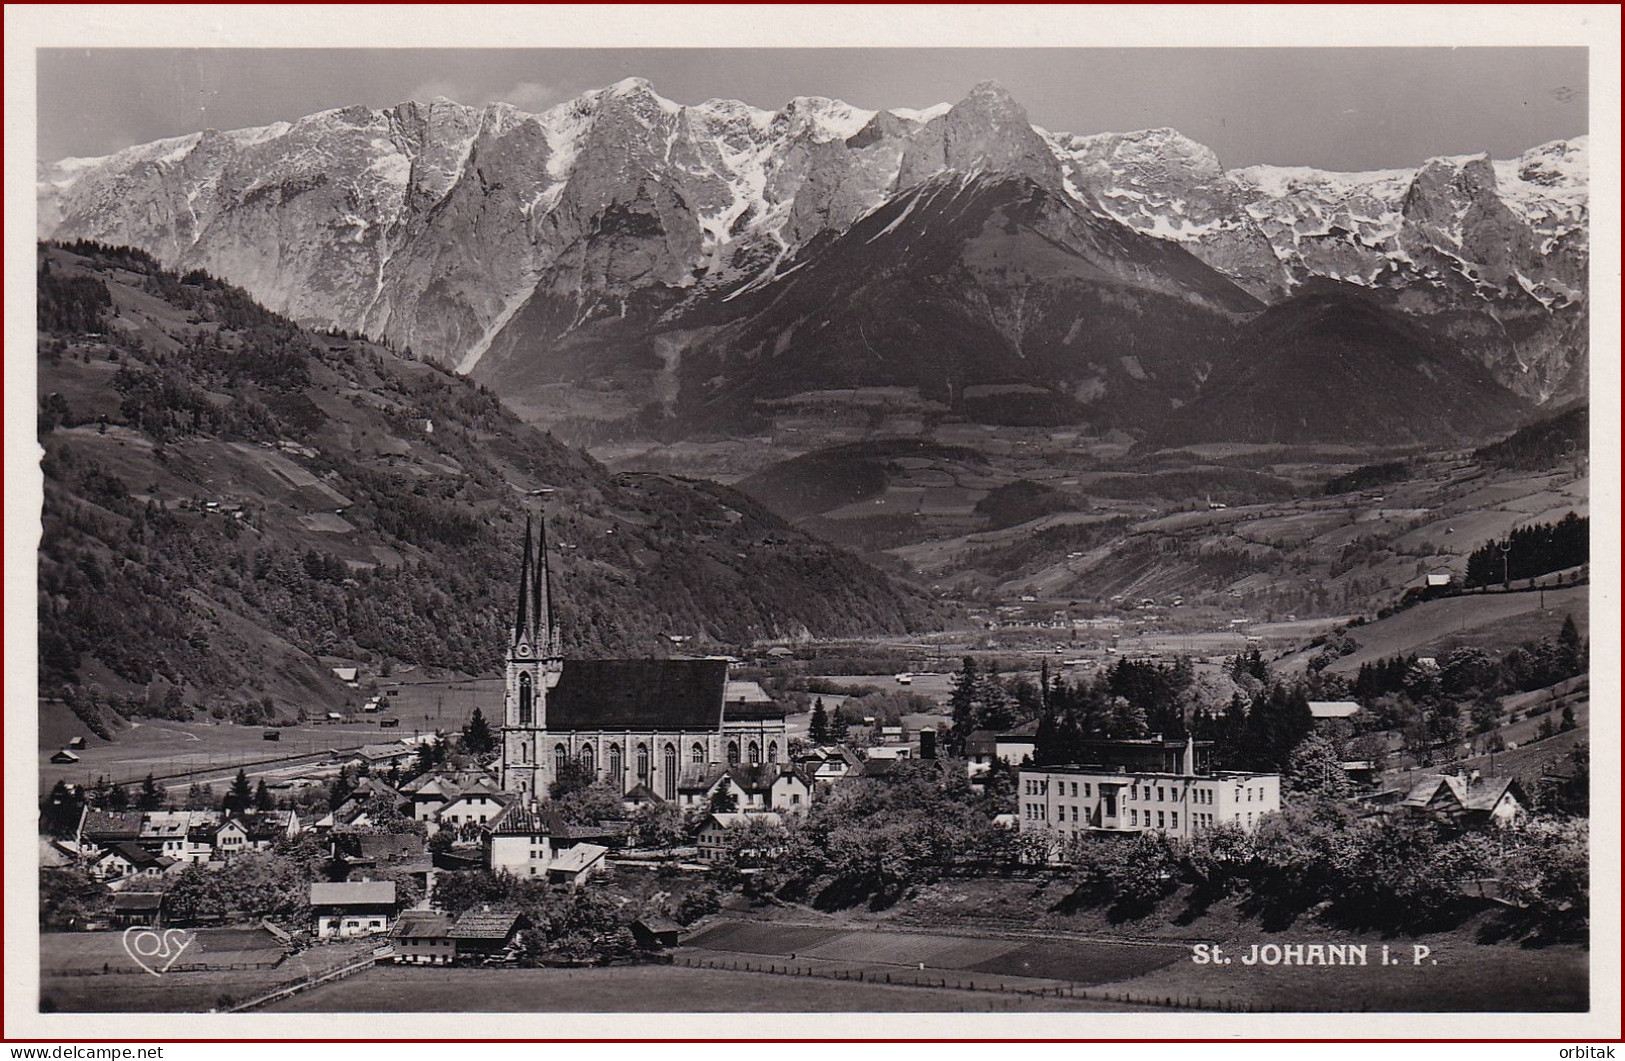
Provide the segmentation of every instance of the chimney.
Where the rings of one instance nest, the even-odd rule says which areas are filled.
[[[1187,776],[1195,775],[1195,758],[1194,739],[1193,735],[1188,735],[1186,743],[1181,756],[1181,773]]]

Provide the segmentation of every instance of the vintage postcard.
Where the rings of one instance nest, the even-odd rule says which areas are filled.
[[[648,8],[8,9],[8,565],[5,1033],[154,1038],[347,1035],[349,1015],[389,1013],[391,1037],[706,1037],[843,1035],[827,1015],[866,1013],[864,1037],[1607,1036],[1618,1032],[1618,14],[1615,8],[705,8]]]

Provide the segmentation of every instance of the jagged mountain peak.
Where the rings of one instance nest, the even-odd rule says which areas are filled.
[[[1408,168],[1348,174],[1264,165],[1226,171],[1215,151],[1169,127],[1084,135],[1035,129],[1020,102],[998,82],[981,81],[953,104],[873,111],[823,96],[796,96],[774,111],[723,98],[686,106],[664,98],[645,78],[631,77],[532,113],[504,102],[473,107],[443,98],[408,100],[389,108],[343,107],[253,129],[187,134],[93,159],[65,159],[38,167],[39,236],[128,243],[181,268],[204,268],[239,283],[279,311],[319,325],[361,329],[446,363],[472,367],[540,286],[576,302],[551,335],[653,288],[699,298],[758,287],[793,265],[801,248],[852,225],[939,174],[1018,175],[1094,215],[1180,247],[1264,302],[1278,300],[1318,276],[1361,287],[1405,290],[1426,313],[1489,305],[1519,313],[1561,310],[1585,300],[1588,138],[1550,141],[1509,160],[1447,155]]]

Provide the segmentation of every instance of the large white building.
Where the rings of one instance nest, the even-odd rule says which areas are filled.
[[[1205,745],[1190,742],[1152,740],[1091,741],[1087,749],[1096,763],[1020,768],[1017,786],[1019,828],[1023,833],[1047,833],[1063,840],[1091,833],[1127,833],[1152,831],[1186,838],[1226,823],[1251,831],[1267,813],[1281,809],[1280,777],[1276,774],[1209,770]]]
[[[550,786],[573,760],[593,778],[605,780],[624,793],[641,784],[662,799],[676,802],[684,775],[702,771],[712,764],[770,764],[787,760],[788,746],[783,709],[750,697],[729,698],[729,661],[721,659],[565,660],[553,608],[545,523],[535,550],[527,521],[517,612],[507,661],[500,786],[525,802],[548,799]]]

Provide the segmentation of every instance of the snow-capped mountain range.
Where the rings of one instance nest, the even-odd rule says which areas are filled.
[[[816,249],[945,172],[971,180],[1023,178],[1083,218],[1179,247],[1262,305],[1279,303],[1319,278],[1366,290],[1395,309],[1447,329],[1506,386],[1534,401],[1572,394],[1583,377],[1588,238],[1586,137],[1548,143],[1507,161],[1481,155],[1427,159],[1411,169],[1349,174],[1268,165],[1226,170],[1213,151],[1170,129],[1080,135],[1039,130],[1000,85],[981,83],[963,100],[922,110],[867,111],[830,98],[796,98],[775,112],[724,99],[680,106],[633,78],[530,115],[504,103],[472,108],[440,98],[381,110],[353,106],[251,130],[207,131],[129,148],[107,157],[42,163],[38,173],[38,236],[133,245],[180,269],[201,268],[240,285],[271,308],[308,323],[364,332],[469,372],[496,346],[511,360],[551,358],[551,341],[605,316],[671,323],[688,315],[714,322],[784,282]],[[1133,266],[1106,266],[1115,283],[1138,284],[1162,267],[1135,249]],[[549,304],[547,328],[514,332],[516,318]],[[1186,285],[1191,299],[1219,306],[1205,282]],[[1096,261],[1110,253],[1097,230]]]

